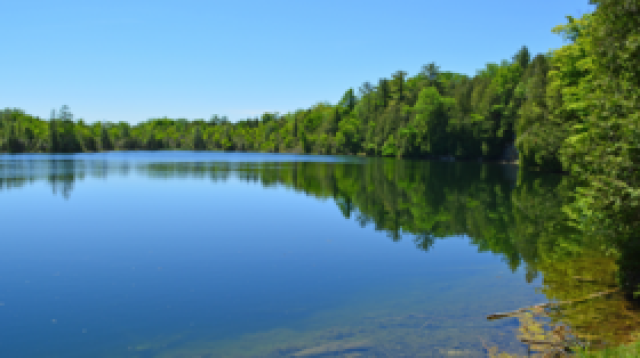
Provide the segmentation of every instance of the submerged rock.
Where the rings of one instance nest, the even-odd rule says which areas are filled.
[[[320,345],[315,347],[302,350],[295,353],[291,356],[298,357],[308,357],[316,355],[331,353],[338,353],[345,352],[353,350],[365,350],[370,348],[373,346],[367,341],[343,342],[331,342]]]

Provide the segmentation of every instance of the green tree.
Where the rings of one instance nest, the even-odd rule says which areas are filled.
[[[348,113],[353,111],[357,103],[357,97],[356,97],[352,88],[349,88],[344,94],[340,101],[339,100],[338,106],[339,106],[346,109]]]
[[[558,151],[565,138],[566,132],[560,122],[553,122],[550,116],[547,100],[547,93],[549,66],[549,62],[545,55],[537,55],[528,67],[523,80],[515,91],[524,97],[523,103],[519,110],[516,122],[516,146],[519,152],[520,160],[523,170],[528,170],[535,168],[547,171],[558,171],[562,170],[558,155]]]
[[[578,190],[578,198],[571,211],[579,226],[587,232],[612,239],[620,253],[621,276],[619,281],[626,289],[640,291],[640,240],[638,236],[640,232],[640,148],[640,53],[640,6],[636,0],[593,0],[597,7],[594,13],[581,19],[568,18],[569,23],[555,30],[576,41],[565,52],[579,48],[583,51],[583,60],[576,63],[577,71],[583,73],[583,78],[570,88],[572,96],[567,99],[569,109],[575,109],[580,118],[570,127],[570,134],[559,154],[564,166],[584,182]]]
[[[113,142],[109,133],[107,124],[103,123],[100,123],[98,127],[99,134],[98,141],[98,150],[103,151],[113,150]]]
[[[405,81],[407,73],[403,71],[397,71],[392,75],[392,79],[391,84],[393,89],[392,90],[391,96],[393,100],[393,104],[402,104],[406,99]]]
[[[383,108],[386,108],[388,104],[388,100],[390,95],[390,92],[389,83],[387,79],[383,78],[384,79],[380,79],[378,84],[377,91],[378,94],[377,105]]]
[[[55,110],[52,110],[49,122],[49,126],[48,130],[49,136],[49,141],[48,152],[55,152],[59,151],[59,146],[60,148],[59,141],[58,125],[58,120],[56,117]]]
[[[412,111],[415,117],[411,123],[417,134],[416,139],[417,141],[416,146],[420,148],[423,153],[439,155],[449,155],[448,140],[446,135],[450,109],[455,103],[454,98],[442,97],[435,87],[426,87],[421,91],[417,102]]]
[[[202,150],[206,149],[206,146],[200,129],[197,125],[192,131],[191,143],[192,149],[197,150]]]
[[[513,62],[517,64],[524,70],[526,70],[531,60],[531,55],[527,47],[523,46],[513,58]]]

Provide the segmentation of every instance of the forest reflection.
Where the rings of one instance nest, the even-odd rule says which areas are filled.
[[[600,241],[587,238],[567,223],[562,207],[570,201],[575,186],[568,177],[547,174],[519,173],[516,166],[385,159],[372,159],[362,163],[288,162],[284,163],[252,162],[135,162],[64,160],[0,160],[0,189],[18,188],[37,181],[47,181],[54,192],[70,200],[75,183],[86,178],[106,178],[133,174],[154,180],[195,179],[223,182],[233,179],[269,187],[284,187],[319,199],[332,200],[345,218],[386,233],[391,240],[412,239],[419,250],[428,251],[436,241],[453,236],[466,236],[479,251],[499,254],[512,271],[524,266],[526,282],[531,282],[540,274],[544,275],[542,291],[550,300],[576,300],[614,286],[616,270],[615,258],[606,254]],[[554,321],[561,321],[571,326],[576,336],[599,344],[628,342],[637,339],[640,315],[637,305],[619,294],[598,297],[575,305],[563,305],[550,310],[549,315]]]

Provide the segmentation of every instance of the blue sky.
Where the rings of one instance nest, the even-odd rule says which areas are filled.
[[[31,114],[47,118],[51,110],[68,104],[76,119],[139,122],[153,117],[208,118],[213,114],[226,115],[233,121],[269,111],[283,113],[309,107],[320,101],[337,102],[348,87],[356,89],[365,81],[374,82],[400,69],[414,76],[423,65],[433,61],[446,71],[473,74],[487,63],[510,59],[522,45],[527,45],[534,54],[564,45],[561,37],[551,33],[551,27],[566,22],[565,15],[577,17],[594,9],[587,0],[493,1],[408,1],[312,0],[280,1],[195,1],[129,0],[39,1],[21,0],[0,2],[0,36],[3,49],[0,58],[0,107],[20,108]]]

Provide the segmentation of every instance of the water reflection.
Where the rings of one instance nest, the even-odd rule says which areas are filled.
[[[234,178],[251,183],[259,183],[264,187],[282,186],[321,199],[332,199],[346,219],[354,218],[362,227],[370,225],[379,231],[384,231],[394,241],[400,240],[403,233],[410,235],[421,250],[428,251],[438,238],[466,235],[483,251],[491,251],[502,254],[511,269],[515,271],[523,261],[528,265],[534,265],[536,258],[535,244],[549,218],[560,216],[561,197],[554,191],[561,179],[555,175],[522,182],[514,192],[517,168],[513,166],[495,166],[472,163],[449,163],[372,159],[365,164],[304,162],[282,163],[246,162],[139,162],[56,160],[0,161],[0,177],[6,189],[19,186],[12,183],[32,183],[46,178],[54,193],[61,192],[68,199],[75,183],[87,177],[102,178],[125,176],[132,170],[138,175],[154,179],[181,179],[190,178],[221,182]],[[527,270],[529,283],[535,276],[535,266]]]
[[[46,178],[54,193],[61,192],[65,198],[69,198],[76,182],[88,177],[105,179],[109,177],[127,176],[132,169],[138,175],[154,179],[180,179],[191,178],[222,182],[232,178],[252,183],[259,183],[264,187],[283,186],[322,199],[332,199],[346,218],[354,217],[361,226],[374,225],[376,230],[384,231],[395,241],[400,240],[403,232],[418,236],[416,243],[421,249],[428,250],[435,238],[456,235],[466,235],[478,238],[486,234],[481,226],[492,225],[500,227],[497,231],[502,233],[511,218],[500,214],[488,215],[487,208],[510,211],[510,191],[514,187],[517,168],[510,166],[491,166],[475,164],[399,161],[388,159],[367,160],[367,164],[302,162],[285,163],[241,162],[170,162],[166,163],[140,162],[135,163],[103,160],[8,160],[0,161],[0,189],[12,189]],[[511,261],[519,262],[519,257],[512,257]],[[519,263],[512,263],[515,269]]]
[[[363,162],[210,162],[206,161],[174,162],[95,160],[6,160],[0,160],[0,189],[9,190],[42,181],[48,183],[54,193],[72,201],[72,192],[85,178],[104,179],[126,177],[133,174],[152,180],[197,179],[216,183],[234,180],[261,185],[266,188],[281,187],[322,200],[332,201],[344,218],[385,233],[392,241],[411,240],[420,251],[430,251],[437,241],[456,236],[465,236],[481,252],[491,252],[499,255],[513,273],[524,266],[526,282],[532,282],[540,275],[544,278],[541,290],[549,300],[572,301],[613,287],[616,268],[614,260],[601,250],[602,243],[587,240],[566,222],[562,208],[571,198],[573,186],[569,178],[552,175],[527,175],[517,178],[517,167],[471,163],[446,163],[383,159],[374,159]],[[573,305],[558,306],[547,313],[552,320],[569,324],[579,338],[599,344],[624,342],[636,337],[640,318],[637,308],[618,294],[599,297]],[[278,356],[325,354],[329,356],[345,356],[364,349],[372,356],[385,349],[372,346],[371,339],[346,341],[343,345],[332,343],[338,337],[359,337],[358,329],[366,330],[367,324],[338,331],[330,342],[321,344],[302,344],[305,340],[318,341],[318,337],[297,337],[298,343],[280,347],[270,354]],[[378,327],[398,326],[396,330],[435,327],[430,332],[434,335],[439,333],[437,320],[411,313],[395,319],[376,317],[370,325]],[[131,348],[135,350],[159,352],[182,338],[174,337],[162,342]],[[449,349],[453,354],[474,355],[466,347]],[[368,337],[381,333],[377,330]],[[415,333],[404,332],[405,337]]]

